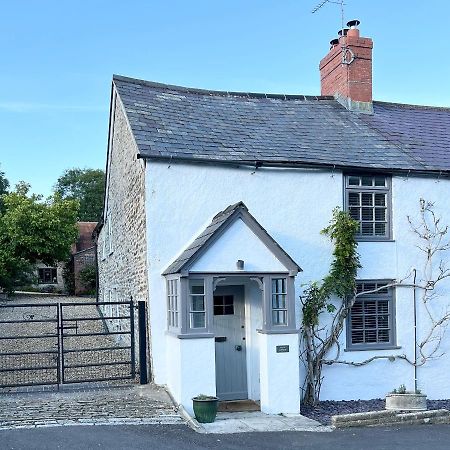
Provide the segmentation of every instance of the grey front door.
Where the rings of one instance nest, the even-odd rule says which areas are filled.
[[[218,286],[214,293],[214,321],[215,343],[216,367],[216,385],[217,395],[220,400],[235,400],[248,398],[247,384],[245,334],[244,286]]]

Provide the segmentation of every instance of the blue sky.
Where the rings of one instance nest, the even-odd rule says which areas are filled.
[[[220,90],[312,94],[320,93],[318,62],[327,53],[329,40],[334,38],[340,26],[340,13],[338,5],[328,4],[315,14],[310,12],[320,0],[130,0],[126,2],[99,0],[84,1],[16,0],[9,2],[2,0],[0,20],[0,165],[12,184],[22,179],[30,183],[35,192],[48,195],[57,178],[68,167],[104,168],[105,162],[111,77],[113,73],[160,82]],[[374,39],[374,99],[407,103],[450,106],[450,60],[448,53],[450,2],[443,0],[428,2],[421,0],[346,0],[346,20],[359,17],[361,34]]]

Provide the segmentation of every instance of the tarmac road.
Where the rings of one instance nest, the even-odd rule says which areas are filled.
[[[184,425],[144,425],[124,426],[120,425],[98,426],[71,426],[25,429],[0,430],[0,449],[5,450],[44,450],[62,449],[66,450],[81,449],[136,450],[140,449],[153,450],[201,450],[220,449],[239,450],[256,449],[260,450],[289,449],[330,449],[334,450],[379,449],[437,450],[450,448],[450,425],[426,425],[380,428],[358,428],[321,433],[297,432],[252,433],[219,435],[208,435],[196,433]]]

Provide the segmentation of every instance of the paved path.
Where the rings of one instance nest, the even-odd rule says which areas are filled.
[[[81,390],[77,388],[58,392],[37,392],[0,394],[0,429],[43,427],[88,424],[96,425],[101,424],[180,424],[184,423],[175,410],[167,394],[163,389],[150,385],[142,386],[135,385],[129,386]]]
[[[0,447],[4,450],[50,450],[57,449],[72,450],[79,449],[88,450],[92,449],[123,450],[212,450],[216,449],[235,450],[285,450],[289,449],[322,450],[359,450],[363,449],[378,450],[392,450],[396,449],[419,450],[427,449],[438,450],[448,450],[450,440],[450,426],[438,425],[406,426],[402,428],[371,428],[336,431],[329,433],[287,432],[261,433],[250,433],[226,435],[199,434],[184,426],[151,425],[153,426],[110,426],[46,428],[0,431]]]

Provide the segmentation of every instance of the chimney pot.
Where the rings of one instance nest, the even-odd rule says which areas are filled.
[[[335,47],[339,44],[339,41],[336,37],[334,40],[333,38],[330,42],[330,49],[334,48]]]
[[[357,28],[358,26],[361,22],[359,20],[355,19],[353,20],[351,20],[347,22],[347,26],[352,29]]]
[[[348,28],[343,28],[345,29],[340,29],[338,32],[338,36],[343,37],[341,36],[346,36],[349,30]]]

